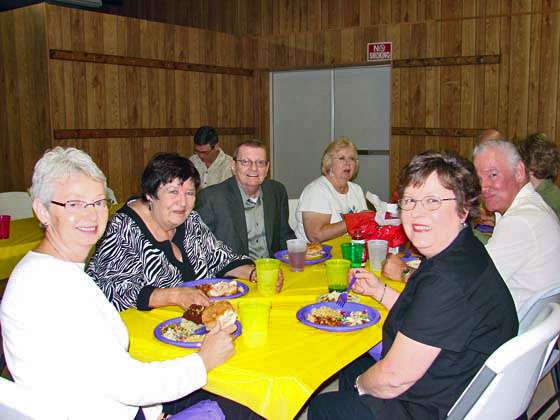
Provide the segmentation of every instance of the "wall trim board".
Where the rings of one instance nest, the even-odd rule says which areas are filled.
[[[428,136],[451,137],[477,137],[485,129],[481,128],[480,129],[460,128],[435,128],[413,127],[392,127],[391,132],[392,135],[410,136]]]
[[[196,72],[235,75],[249,77],[254,76],[254,71],[250,69],[229,67],[223,66],[207,65],[192,63],[153,59],[105,54],[93,53],[82,51],[71,51],[67,50],[49,49],[49,55],[50,59],[68,61],[87,62],[101,64],[108,64],[124,66],[156,68],[170,70],[175,70]]]
[[[476,56],[447,56],[441,57],[419,58],[390,60],[386,60],[373,62],[355,62],[339,63],[323,64],[300,66],[285,66],[265,68],[258,69],[272,72],[281,71],[310,70],[331,69],[345,67],[356,67],[379,66],[391,65],[394,68],[423,67],[454,66],[488,64],[500,64],[501,55],[478,55]]]
[[[391,65],[395,68],[416,67],[454,66],[457,65],[467,65],[490,64],[500,64],[500,55],[479,55],[477,56],[468,56],[446,57],[418,58],[393,60]]]
[[[145,128],[123,129],[61,129],[53,130],[53,135],[55,140],[75,139],[110,138],[125,138],[140,137],[140,138],[161,137],[193,136],[199,127],[190,128],[155,128],[149,129]],[[220,135],[254,135],[256,131],[254,127],[214,127]]]

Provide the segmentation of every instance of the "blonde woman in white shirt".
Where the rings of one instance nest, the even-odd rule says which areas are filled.
[[[207,372],[229,359],[234,353],[230,328],[215,327],[206,337],[199,352],[164,362],[144,363],[134,359],[128,353],[129,340],[127,330],[117,311],[94,282],[84,271],[84,262],[91,248],[104,232],[108,216],[108,201],[106,195],[106,178],[87,154],[77,149],[58,147],[44,154],[35,166],[31,190],[34,211],[45,230],[45,237],[36,249],[28,253],[14,269],[1,302],[0,315],[4,349],[8,367],[15,381],[43,394],[60,407],[60,419],[133,419],[142,412],[146,420],[162,418],[162,402],[174,401],[201,388],[207,382]]]
[[[355,146],[347,137],[341,137],[330,143],[323,154],[321,167],[323,175],[316,179],[306,186],[301,195],[296,213],[297,226],[296,231],[297,236],[310,242],[321,242],[338,237],[346,233],[346,226],[342,216],[347,213],[362,211],[367,209],[363,190],[359,185],[350,181],[355,175],[358,169],[357,151]]]

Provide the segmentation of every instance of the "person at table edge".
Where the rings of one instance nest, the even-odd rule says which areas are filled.
[[[180,283],[205,278],[229,276],[251,280],[255,278],[254,264],[248,256],[237,253],[213,235],[197,212],[193,211],[199,179],[198,173],[190,160],[173,153],[161,153],[154,156],[145,168],[141,181],[142,197],[130,199],[111,219],[105,233],[87,267],[87,273],[91,276],[118,310],[134,307],[143,310],[170,305],[176,305],[186,309],[192,304],[208,305],[208,299],[201,291],[191,287],[180,287]],[[278,287],[281,287],[282,279],[280,274]]]
[[[554,182],[557,176],[560,165],[560,154],[556,145],[548,139],[544,133],[536,133],[529,136],[517,145],[522,158],[529,174],[529,179],[535,190],[554,211],[560,219],[560,189]]]
[[[288,223],[288,199],[285,187],[279,182],[266,178],[270,166],[264,144],[257,139],[241,142],[234,151],[232,167],[233,177],[221,183],[202,190],[197,197],[196,210],[215,236],[224,242],[236,252],[249,255],[252,259],[272,257],[276,251],[286,249],[286,240],[296,237]]]
[[[480,187],[472,164],[458,155],[428,151],[417,156],[401,171],[399,201],[403,226],[412,243],[425,258],[400,293],[385,284],[372,273],[354,268],[350,274],[356,276],[355,292],[373,297],[389,310],[383,329],[383,358],[377,364],[368,354],[357,360],[340,374],[340,392],[321,394],[311,402],[308,413],[309,420],[355,418],[398,419],[443,419],[490,354],[517,334],[518,322],[512,297],[488,253],[464,222],[478,213]]]
[[[201,126],[195,133],[193,140],[195,153],[189,158],[193,163],[199,174],[200,178],[200,189],[217,184],[231,177],[232,175],[231,168],[232,158],[221,149],[217,132],[214,128],[207,126]]]
[[[231,335],[233,328],[216,327],[205,338],[199,352],[163,362],[144,363],[134,359],[128,353],[129,339],[127,329],[118,313],[91,279],[84,273],[84,262],[91,248],[103,233],[107,222],[109,201],[106,194],[106,178],[87,154],[77,149],[56,147],[38,161],[33,172],[31,192],[34,211],[45,230],[45,236],[37,248],[27,253],[13,271],[1,303],[0,316],[6,361],[16,383],[40,394],[48,401],[49,418],[133,420],[140,414],[148,420],[162,419],[164,414],[172,414],[196,401],[192,398],[207,381],[207,372],[229,359],[234,353]],[[241,419],[253,415],[247,408],[226,400]],[[37,407],[38,418],[46,414],[47,407]]]
[[[474,164],[481,183],[482,198],[487,209],[496,214],[496,223],[492,236],[488,241],[486,248],[512,295],[518,311],[530,297],[559,283],[558,275],[560,268],[560,224],[556,215],[530,183],[526,168],[516,148],[512,143],[502,140],[490,140],[478,145],[473,152]],[[398,278],[404,266],[400,260],[394,256],[389,257],[383,272],[390,278]]]
[[[327,147],[322,157],[321,167],[322,175],[306,186],[301,194],[296,212],[296,220],[297,224],[296,233],[298,238],[313,242],[321,242],[338,237],[346,233],[346,225],[342,216],[347,213],[367,210],[364,194],[360,186],[350,181],[355,175],[358,169],[357,151],[355,146],[347,137],[341,137],[331,142]]]

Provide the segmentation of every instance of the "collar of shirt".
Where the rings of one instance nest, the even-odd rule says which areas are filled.
[[[249,197],[248,195],[242,187],[238,184],[239,189],[241,194],[243,204],[245,209],[248,209],[253,208],[258,204],[262,202],[262,190],[259,186],[259,189],[256,197]]]

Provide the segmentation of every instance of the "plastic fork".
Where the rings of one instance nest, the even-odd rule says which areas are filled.
[[[348,292],[350,291],[354,284],[356,280],[356,279],[355,275],[353,275],[346,290],[342,293],[339,296],[336,302],[336,305],[341,308],[347,303],[348,296]]]

